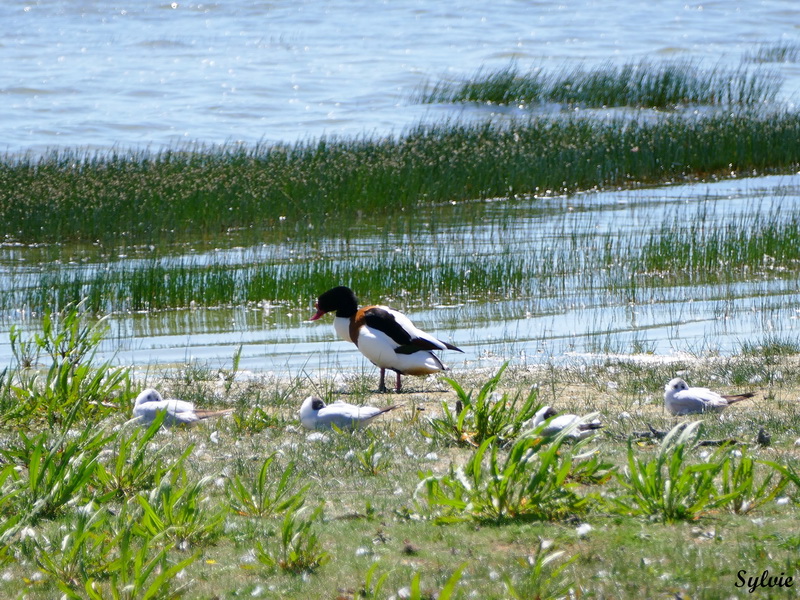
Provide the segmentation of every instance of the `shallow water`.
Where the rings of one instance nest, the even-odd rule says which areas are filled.
[[[682,353],[737,352],[745,342],[755,344],[772,336],[783,339],[797,339],[799,327],[800,286],[795,278],[755,276],[749,280],[673,287],[640,286],[633,299],[607,289],[607,280],[600,274],[589,276],[581,272],[540,282],[519,297],[463,298],[457,303],[420,307],[413,298],[388,289],[384,298],[363,298],[364,303],[389,303],[406,311],[412,319],[427,330],[465,350],[465,355],[444,352],[445,361],[455,368],[507,359],[535,363],[581,355],[589,358],[611,353],[643,352],[666,357]],[[703,210],[707,225],[729,222],[732,215],[774,214],[776,206],[796,204],[800,191],[800,176],[761,178],[632,191],[594,193],[513,203],[503,202],[488,204],[482,225],[471,225],[468,234],[457,220],[439,225],[436,235],[438,253],[442,247],[453,257],[478,251],[487,261],[510,246],[521,254],[562,244],[564,232],[582,232],[588,253],[611,232],[623,238],[634,231],[649,230],[677,214],[692,218]],[[247,370],[283,372],[371,368],[352,345],[336,340],[329,318],[309,323],[314,299],[309,297],[307,308],[281,307],[207,311],[200,310],[135,317],[123,321],[136,332],[127,341],[120,357],[126,362],[181,362],[191,358],[223,367],[239,343],[243,346],[241,366]],[[371,251],[370,237],[348,247]],[[206,331],[202,334],[174,335],[174,331]],[[402,242],[389,236],[388,246]],[[772,195],[777,188],[782,191],[778,201]],[[508,210],[517,213],[509,221]]]
[[[765,268],[749,277],[703,281],[679,286],[662,286],[644,276],[637,276],[637,286],[631,290],[623,267],[597,268],[595,258],[610,240],[625,248],[641,243],[642,236],[666,223],[696,222],[710,228],[759,215],[794,217],[800,191],[800,175],[766,177],[635,190],[585,193],[574,196],[490,202],[470,207],[466,218],[463,205],[440,207],[420,216],[420,223],[428,223],[417,232],[375,234],[367,230],[344,244],[336,238],[314,239],[314,252],[344,261],[374,261],[375,252],[387,254],[403,247],[424,265],[479,256],[482,261],[504,261],[509,255],[526,262],[539,274],[518,290],[489,290],[481,297],[444,298],[423,306],[412,292],[391,288],[380,298],[362,298],[363,303],[386,303],[404,310],[422,328],[464,349],[464,354],[444,352],[445,362],[456,369],[510,360],[532,364],[575,359],[592,360],[611,354],[644,354],[665,359],[686,354],[733,353],[768,339],[798,339],[800,286],[796,278]],[[352,345],[337,340],[329,317],[313,323],[306,320],[314,313],[312,296],[291,305],[264,303],[230,308],[196,309],[112,315],[112,335],[105,347],[105,355],[152,372],[189,364],[213,369],[229,367],[238,346],[242,347],[240,368],[244,371],[291,376],[320,372],[343,373],[373,369]],[[238,265],[282,257],[287,263],[295,257],[283,247],[263,244],[256,247],[192,253],[167,259]],[[0,364],[11,360],[6,334],[8,325],[35,326],[35,321],[13,312],[0,326]],[[13,248],[14,261],[0,251],[0,277],[16,269],[22,250]],[[74,265],[74,269],[92,269],[96,266]],[[476,225],[475,210],[483,211]]]

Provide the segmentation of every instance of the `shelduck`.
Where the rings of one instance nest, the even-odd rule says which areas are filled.
[[[419,329],[404,314],[385,306],[369,306],[358,309],[358,301],[353,291],[346,286],[337,286],[320,295],[316,304],[317,312],[310,320],[315,321],[330,311],[335,311],[334,328],[340,338],[355,344],[365,357],[380,368],[380,378],[379,391],[386,392],[385,373],[387,369],[397,372],[396,391],[401,391],[401,375],[423,376],[447,370],[445,366],[432,351],[448,349],[463,352],[454,345],[444,342]]]

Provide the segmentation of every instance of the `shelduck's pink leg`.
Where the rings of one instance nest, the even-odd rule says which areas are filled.
[[[385,369],[381,367],[380,372],[380,380],[378,392],[384,392],[388,391],[385,385]]]

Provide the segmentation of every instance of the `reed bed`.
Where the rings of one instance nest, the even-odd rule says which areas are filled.
[[[758,63],[792,63],[800,61],[800,43],[789,41],[783,41],[775,43],[761,44],[756,50],[749,52],[745,55],[745,59],[751,62]]]
[[[524,258],[487,261],[479,257],[464,257],[436,267],[434,257],[422,264],[413,257],[391,254],[367,260],[355,260],[345,263],[328,260],[312,260],[278,265],[270,264],[233,266],[225,262],[210,264],[177,263],[168,259],[130,267],[122,264],[112,269],[83,272],[72,269],[53,268],[41,273],[29,273],[15,277],[12,286],[0,295],[0,305],[5,311],[22,306],[38,312],[84,300],[86,308],[96,313],[153,310],[172,308],[234,306],[253,304],[266,300],[305,306],[309,300],[338,282],[354,285],[365,295],[380,295],[392,288],[396,278],[402,278],[406,289],[412,290],[420,298],[438,297],[452,299],[478,289],[485,299],[487,287],[508,293],[521,287],[527,279]]]
[[[546,312],[578,302],[585,307],[669,300],[672,286],[704,286],[695,293],[698,300],[724,297],[724,286],[739,282],[775,286],[777,280],[795,278],[800,266],[800,213],[751,204],[744,207],[741,214],[711,215],[702,204],[692,215],[683,208],[670,218],[657,209],[650,213],[651,224],[643,214],[639,226],[595,235],[593,217],[576,223],[568,210],[559,216],[531,216],[519,206],[515,214],[485,204],[482,218],[471,206],[469,228],[460,219],[402,235],[268,245],[249,251],[172,256],[82,266],[54,263],[31,269],[8,272],[0,297],[0,309],[9,312],[22,306],[39,313],[83,300],[88,310],[98,313],[163,310],[173,308],[248,306],[266,301],[307,308],[309,300],[339,282],[351,286],[366,298],[385,298],[394,289],[394,301],[418,306],[461,303],[466,297],[484,303],[536,299],[536,309]],[[534,228],[542,235],[531,237]]]
[[[67,151],[43,157],[8,158],[0,164],[0,221],[6,241],[30,243],[89,242],[108,247],[142,244],[158,245],[219,238],[234,232],[246,232],[252,241],[318,236],[326,231],[345,236],[355,223],[449,202],[573,192],[596,188],[669,182],[736,173],[786,172],[800,164],[800,115],[782,111],[766,115],[749,112],[692,118],[669,117],[648,123],[621,119],[608,122],[573,117],[555,120],[533,119],[507,124],[451,124],[421,125],[396,138],[340,140],[327,139],[290,145],[202,148],[121,154],[89,154]]]
[[[645,242],[641,256],[641,268],[647,272],[670,273],[702,281],[711,274],[724,270],[748,275],[759,272],[769,272],[777,275],[797,272],[800,265],[800,221],[796,214],[785,220],[777,215],[763,217],[758,215],[717,226],[711,223],[688,223],[682,219],[667,223]]]
[[[473,103],[507,105],[556,103],[574,106],[599,107],[671,108],[689,105],[732,106],[754,106],[772,102],[779,91],[780,82],[775,74],[764,71],[751,72],[744,68],[732,69],[719,67],[707,69],[690,62],[649,63],[641,62],[621,65],[606,64],[594,68],[576,67],[550,73],[537,68],[526,73],[513,65],[495,71],[479,70],[470,80],[455,83],[445,82],[434,84],[431,90],[420,94],[417,99],[420,103]]]

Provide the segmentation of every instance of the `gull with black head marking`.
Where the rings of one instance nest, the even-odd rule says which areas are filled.
[[[531,425],[535,429],[548,422],[540,432],[543,437],[547,438],[556,436],[569,427],[576,425],[567,435],[574,439],[582,440],[594,434],[603,427],[602,423],[596,419],[590,422],[581,422],[582,418],[573,414],[563,414],[559,415],[558,411],[549,406],[542,406],[535,414],[531,421]]]
[[[351,429],[359,429],[365,427],[373,420],[380,415],[398,408],[397,405],[381,408],[366,406],[359,406],[339,401],[328,405],[320,398],[309,395],[302,404],[299,412],[301,424],[306,428],[312,430],[331,429],[333,425],[342,430]]]
[[[133,411],[133,420],[142,425],[150,425],[161,411],[167,413],[162,424],[168,427],[178,424],[189,425],[213,417],[219,416],[233,412],[234,408],[219,410],[209,410],[195,408],[193,403],[176,399],[164,399],[158,391],[152,388],[144,389],[137,397]]]
[[[358,309],[358,301],[353,291],[343,285],[329,290],[320,296],[316,305],[317,312],[310,320],[317,320],[328,312],[335,311],[334,328],[340,339],[354,343],[365,357],[380,368],[380,378],[379,391],[386,392],[385,373],[387,369],[397,372],[396,391],[401,391],[401,375],[422,376],[440,372],[448,369],[432,351],[446,349],[463,352],[454,345],[444,342],[417,328],[410,319],[398,311],[385,306],[369,306]]]
[[[732,404],[751,398],[756,394],[751,392],[741,394],[721,395],[706,388],[696,387],[690,387],[682,378],[674,378],[666,384],[664,397],[667,410],[673,415],[677,416],[709,412],[720,412]]]

